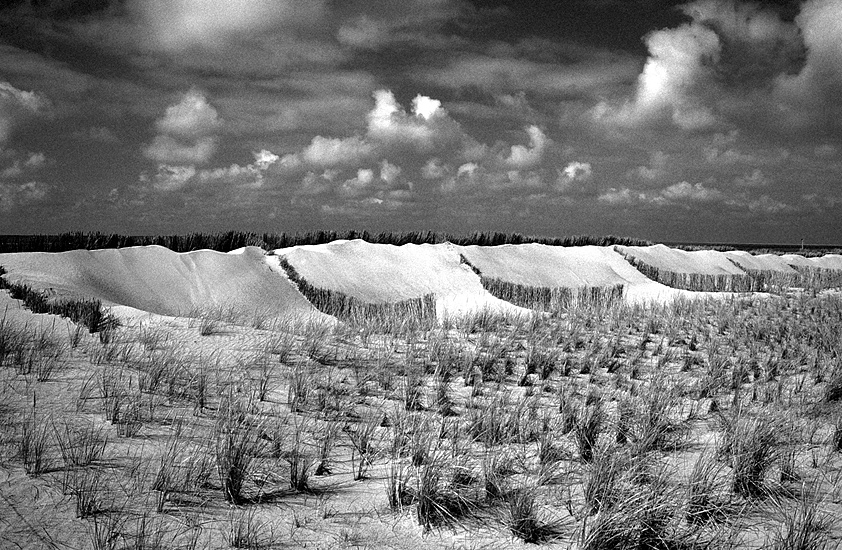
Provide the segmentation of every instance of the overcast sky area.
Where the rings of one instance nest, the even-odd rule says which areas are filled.
[[[842,235],[842,0],[755,2],[704,0],[686,3],[663,0],[27,0],[5,1],[0,9],[0,234],[75,230],[157,234],[228,230],[283,231],[366,229],[373,231],[435,230],[459,233],[486,230],[548,235],[611,234],[684,242],[841,243]]]

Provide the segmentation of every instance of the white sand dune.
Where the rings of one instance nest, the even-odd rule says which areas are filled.
[[[8,271],[7,280],[22,281],[37,289],[59,296],[97,298],[105,303],[163,315],[186,315],[199,309],[215,307],[231,308],[246,316],[257,312],[270,318],[321,316],[286,277],[275,272],[265,264],[263,250],[251,247],[228,254],[206,250],[179,254],[158,245],[93,251],[81,250],[59,253],[26,253],[0,254],[0,264]]]
[[[782,256],[771,254],[753,255],[745,251],[725,251],[724,255],[743,269],[747,271],[761,271],[778,273],[786,275],[796,275],[797,271]]]
[[[484,277],[528,286],[554,288],[608,287],[624,284],[651,282],[618,254],[609,247],[588,246],[576,247],[556,247],[539,244],[505,245],[489,247],[473,246],[458,247],[460,251],[470,263],[479,269]]]
[[[662,244],[648,246],[615,246],[619,251],[660,270],[681,273],[718,276],[719,275],[745,275],[744,271],[731,262],[724,253],[711,250],[689,251],[674,249]]]
[[[662,303],[679,298],[695,298],[718,295],[716,293],[694,292],[672,288],[651,280],[642,274],[611,247],[590,246],[572,247],[557,247],[539,244],[505,245],[491,247],[471,246],[458,247],[461,254],[486,277],[526,286],[553,288],[613,287],[623,284],[625,300],[631,303],[653,302]]]
[[[317,312],[289,279],[278,261],[282,255],[311,286],[336,291],[365,303],[393,303],[435,295],[437,314],[461,314],[486,308],[515,315],[527,311],[492,295],[485,289],[479,276],[460,259],[462,255],[487,278],[530,287],[556,288],[611,287],[623,285],[625,299],[630,302],[666,302],[674,299],[727,295],[723,293],[682,291],[650,280],[631,265],[612,246],[556,247],[538,244],[506,245],[492,247],[415,244],[396,246],[354,240],[279,249],[269,256],[255,246],[224,253],[205,250],[179,254],[158,246],[58,253],[32,253],[0,254],[0,264],[7,269],[10,281],[21,281],[57,296],[97,298],[127,316],[144,312],[169,316],[187,315],[200,309],[220,306],[234,310],[247,317],[257,312],[269,318],[333,319]],[[685,251],[659,246],[616,248],[660,270],[707,275],[745,275],[741,268],[795,274],[794,266],[842,270],[842,255],[807,258],[795,255],[751,255],[745,252]]]
[[[838,270],[842,271],[842,255],[835,254],[831,254],[818,257],[813,257],[807,258],[799,255],[791,254],[786,254],[780,257],[790,265],[796,267],[814,268],[834,270]]]
[[[462,314],[484,308],[512,314],[527,313],[523,309],[494,297],[483,288],[480,279],[468,266],[461,263],[456,247],[452,245],[407,244],[400,246],[370,243],[360,240],[342,240],[322,245],[305,245],[276,250],[276,254],[285,258],[307,282],[316,287],[339,292],[365,303],[390,303],[419,298],[429,294],[435,294],[437,314]],[[280,270],[277,259],[274,259],[273,268]],[[266,258],[272,263],[272,255]]]

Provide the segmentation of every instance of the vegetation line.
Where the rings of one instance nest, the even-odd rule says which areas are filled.
[[[298,288],[301,293],[320,311],[346,321],[363,320],[368,323],[387,322],[396,318],[410,318],[424,321],[435,321],[436,315],[436,302],[434,294],[430,293],[421,297],[393,302],[373,303],[367,303],[345,294],[339,291],[326,289],[314,286],[301,276],[285,257],[279,256],[279,263],[289,278]]]
[[[316,231],[290,234],[282,233],[227,232],[214,234],[196,233],[166,236],[130,236],[117,234],[72,232],[53,235],[14,235],[0,236],[0,253],[31,252],[61,252],[82,249],[108,249],[138,246],[159,245],[177,252],[185,252],[204,249],[226,252],[246,246],[256,246],[267,250],[302,245],[324,244],[343,239],[347,240],[360,239],[370,243],[398,245],[411,244],[438,244],[449,242],[458,245],[476,245],[489,246],[534,243],[556,246],[615,245],[644,246],[653,244],[646,240],[613,236],[591,236],[587,235],[558,238],[537,236],[527,236],[517,233],[487,232],[475,232],[468,235],[457,235],[427,231],[397,233],[389,232],[373,233],[366,231],[349,230],[344,232],[334,231]]]
[[[53,314],[68,318],[72,321],[83,325],[92,333],[100,331],[110,321],[103,308],[100,300],[92,299],[51,299],[44,293],[33,289],[25,284],[9,282],[4,277],[6,273],[5,269],[0,265],[0,290],[8,290],[13,299],[21,300],[26,308],[35,313]]]

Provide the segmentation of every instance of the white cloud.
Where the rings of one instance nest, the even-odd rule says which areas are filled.
[[[402,169],[398,166],[390,163],[386,160],[383,160],[381,164],[380,178],[386,183],[391,185],[391,184],[395,183],[402,172]]]
[[[445,114],[441,108],[441,102],[437,100],[419,94],[412,101],[412,113],[422,118],[428,120],[437,114]]]
[[[157,190],[162,191],[174,191],[183,188],[192,177],[196,175],[196,170],[195,166],[177,166],[161,164],[158,167],[158,172],[151,178],[152,187]],[[148,179],[142,175],[140,180],[143,182]]]
[[[343,194],[350,196],[356,196],[361,194],[367,190],[375,180],[375,175],[373,170],[368,168],[362,168],[357,171],[356,177],[346,180],[341,187]]]
[[[809,0],[803,4],[796,22],[801,31],[806,49],[806,60],[800,72],[795,75],[782,74],[778,82],[780,95],[788,101],[797,104],[806,103],[806,107],[815,107],[817,103],[839,106],[838,98],[842,92],[842,42],[839,37],[842,36],[842,4],[837,0]]]
[[[253,154],[255,160],[254,164],[258,169],[262,170],[266,170],[272,165],[279,161],[280,157],[276,154],[264,149]]]
[[[146,157],[161,164],[203,164],[209,161],[216,151],[218,143],[215,133],[221,126],[222,122],[215,108],[211,106],[204,95],[195,89],[191,89],[176,103],[167,107],[164,116],[156,122],[155,126],[159,133],[143,151]]]
[[[614,106],[602,101],[591,111],[591,115],[599,122],[622,126],[634,126],[654,122],[665,118],[684,130],[696,130],[709,127],[716,122],[713,112],[693,95],[694,88],[701,82],[709,78],[712,73],[711,67],[718,58],[721,46],[718,35],[712,30],[695,22],[672,29],[664,29],[650,33],[646,40],[649,51],[649,56],[638,79],[636,92],[634,99],[619,106]]]
[[[683,202],[687,201],[700,202],[710,202],[720,200],[723,198],[722,192],[716,189],[705,187],[701,182],[694,184],[684,181],[668,187],[664,189],[660,192],[660,196],[669,201],[674,202]]]
[[[270,151],[264,149],[258,152],[253,152],[254,162],[246,165],[232,164],[230,166],[199,170],[192,164],[178,165],[160,164],[157,173],[151,179],[152,187],[159,191],[176,191],[184,188],[189,184],[194,182],[204,185],[216,185],[221,184],[255,188],[263,185],[266,171],[281,158]],[[141,174],[141,183],[150,183],[150,178],[145,174]]]
[[[358,136],[343,138],[331,138],[316,136],[307,147],[300,152],[284,156],[281,161],[286,167],[295,168],[305,164],[324,168],[345,165],[351,165],[365,161],[371,156],[374,146]]]
[[[156,127],[160,133],[187,139],[193,139],[213,134],[222,125],[217,110],[209,104],[206,97],[196,89],[192,89],[183,95],[179,102],[167,107],[164,116],[156,122]]]
[[[508,156],[505,160],[506,164],[513,168],[522,169],[531,168],[540,162],[545,151],[552,142],[538,127],[533,125],[527,128],[527,132],[530,140],[529,146],[517,145],[513,145]]]
[[[567,164],[563,169],[558,171],[556,183],[557,188],[563,192],[570,191],[576,183],[585,183],[591,180],[593,173],[592,167],[590,163],[577,161],[574,161]]]
[[[626,187],[622,188],[609,188],[598,196],[598,200],[613,205],[624,205],[632,203],[642,199],[644,196]]]

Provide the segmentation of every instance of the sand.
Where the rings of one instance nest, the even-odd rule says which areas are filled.
[[[7,280],[20,281],[56,296],[96,298],[108,305],[123,306],[114,310],[130,315],[133,309],[169,316],[188,315],[202,309],[227,308],[248,316],[258,312],[269,317],[320,316],[289,280],[267,267],[262,249],[251,247],[228,254],[205,250],[184,253],[176,253],[160,246],[147,246],[93,251],[81,250],[59,253],[30,253],[0,254],[0,264],[8,271]]]
[[[710,250],[694,251],[685,251],[671,248],[661,244],[650,246],[615,246],[617,250],[662,271],[670,271],[676,273],[682,273],[706,275],[745,275],[744,271],[730,261],[725,253]]]
[[[504,245],[492,247],[469,246],[459,247],[460,252],[486,277],[526,286],[553,288],[614,287],[622,284],[624,300],[630,303],[656,302],[663,303],[679,298],[697,298],[715,296],[719,293],[693,292],[672,288],[647,278],[631,265],[611,247],[588,246],[576,247],[556,247],[538,244]]]
[[[299,246],[275,250],[274,254],[284,257],[308,283],[316,287],[339,292],[366,303],[392,303],[435,294],[437,315],[455,314],[459,315],[485,308],[504,313],[521,314],[528,311],[494,297],[483,288],[480,279],[468,266],[461,263],[457,249],[452,245],[409,244],[400,246],[370,243],[360,240],[340,240],[328,244]],[[267,256],[267,261],[276,271],[281,271],[277,257]]]
[[[789,275],[796,275],[797,271],[781,256],[772,254],[753,255],[744,251],[727,251],[722,253],[741,268],[747,271],[758,271],[771,272]]]
[[[416,244],[397,246],[354,240],[279,249],[268,254],[256,247],[248,247],[225,253],[205,250],[179,254],[159,246],[72,252],[0,254],[0,264],[6,268],[9,281],[20,281],[59,297],[98,298],[124,318],[152,314],[168,316],[196,315],[201,309],[224,308],[249,316],[258,313],[269,318],[327,319],[304,298],[280,266],[278,258],[283,255],[304,279],[316,287],[340,292],[365,303],[390,303],[435,295],[438,315],[463,314],[485,308],[512,314],[527,313],[524,309],[492,296],[483,286],[480,277],[460,258],[464,257],[485,277],[525,286],[551,288],[615,287],[623,284],[625,300],[633,303],[724,295],[674,289],[648,279],[625,260],[618,250],[661,270],[708,275],[745,275],[744,269],[795,274],[793,267],[816,267],[842,270],[842,255],[807,258],[796,255],[751,255],[745,252],[683,251],[660,245],[645,247],[555,247],[537,244],[505,245],[492,247]]]

